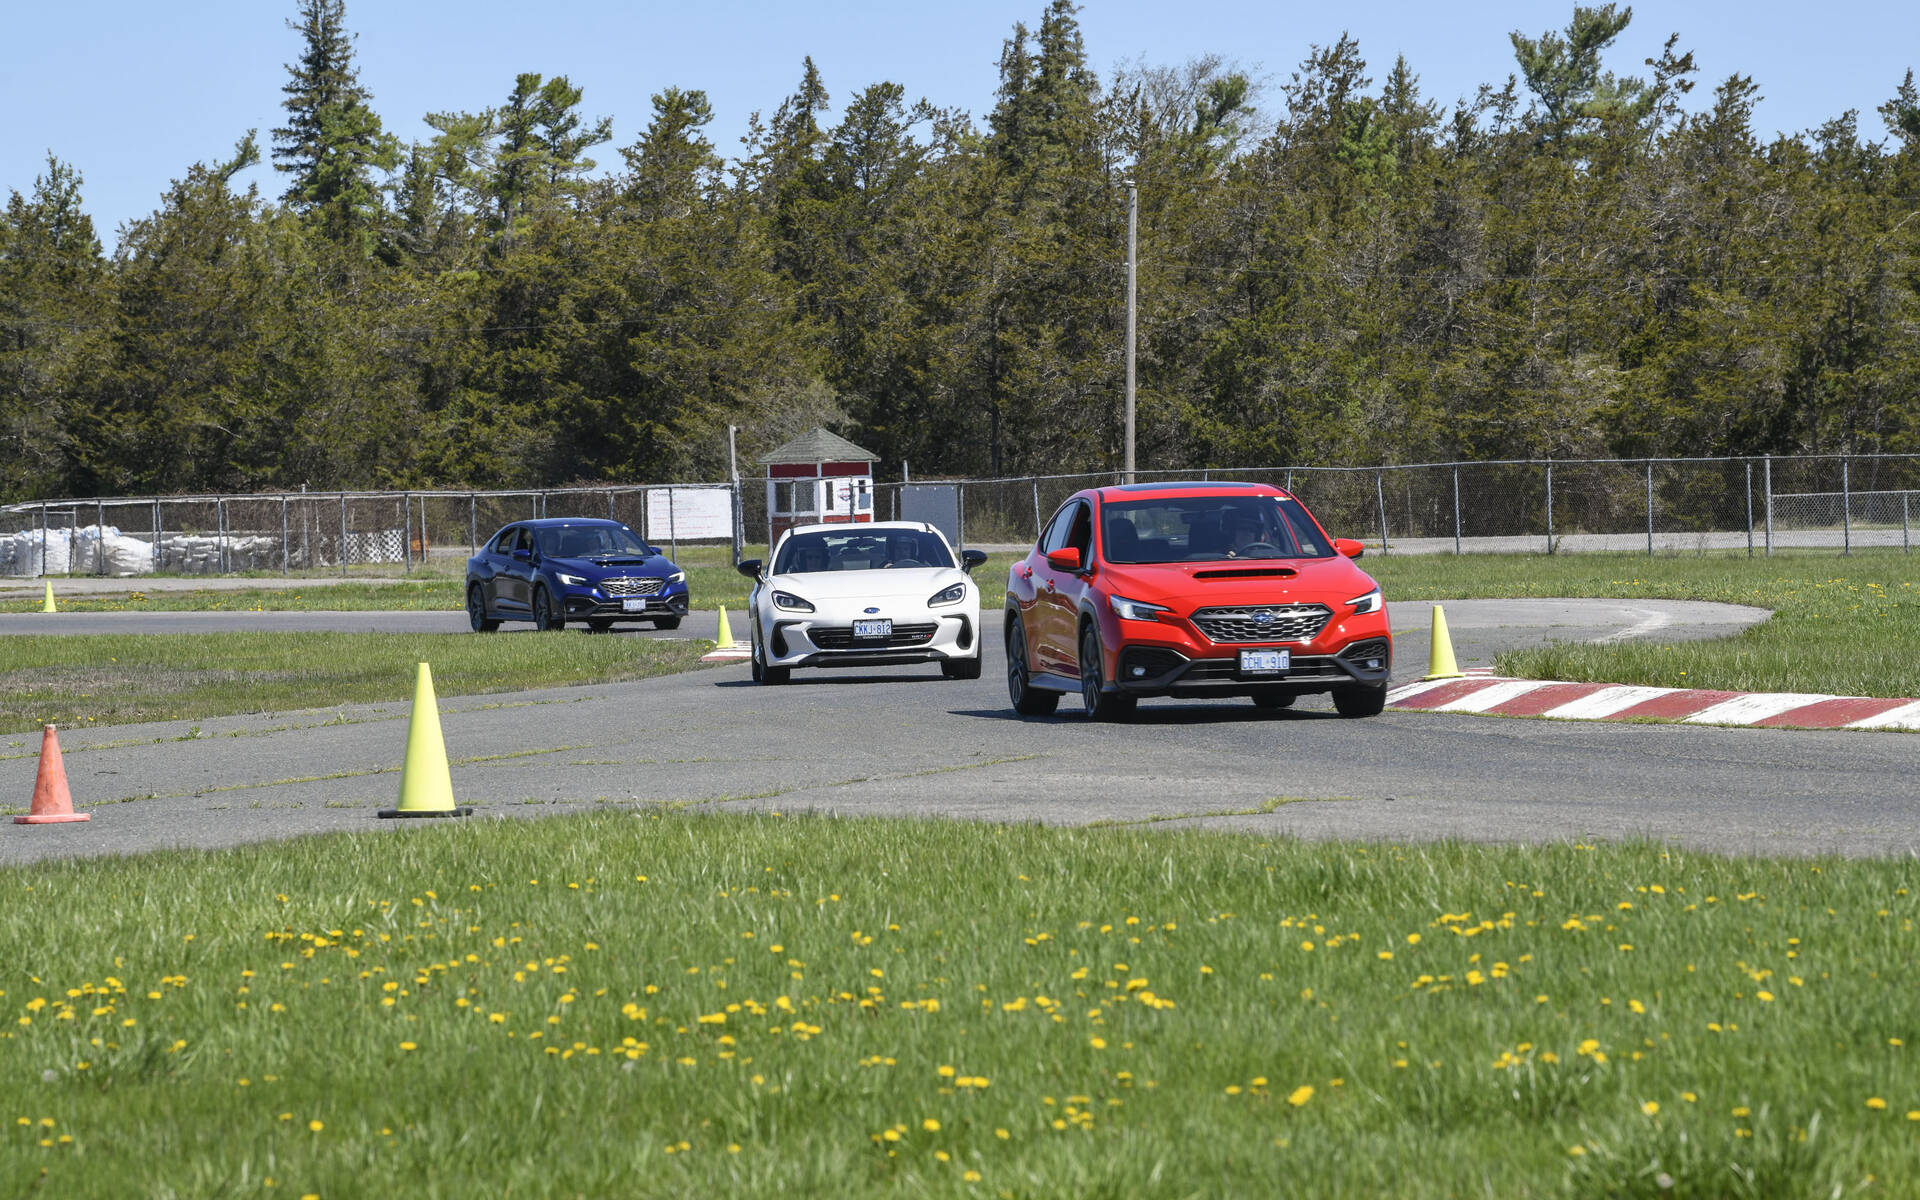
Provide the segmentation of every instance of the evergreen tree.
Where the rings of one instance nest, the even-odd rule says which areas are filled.
[[[346,31],[344,0],[300,0],[299,19],[286,24],[303,38],[303,53],[297,62],[286,65],[291,79],[284,87],[287,125],[273,130],[275,168],[292,176],[284,197],[298,211],[312,218],[331,240],[370,251],[381,214],[380,191],[372,179],[373,171],[389,171],[399,164],[399,146],[370,107],[371,94],[359,81],[353,58],[353,36]]]

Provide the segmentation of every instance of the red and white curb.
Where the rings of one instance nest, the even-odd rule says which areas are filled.
[[[1853,697],[1821,694],[1759,693],[1510,679],[1485,674],[1460,678],[1424,681],[1393,689],[1387,696],[1387,706],[1401,709],[1593,720],[1650,719],[1694,724],[1822,729],[1883,729],[1920,731],[1920,700]]]

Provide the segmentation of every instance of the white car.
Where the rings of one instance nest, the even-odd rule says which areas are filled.
[[[758,559],[741,561],[737,569],[755,582],[748,601],[753,679],[764,684],[786,684],[794,667],[865,667],[937,661],[948,678],[980,678],[980,592],[968,573],[987,559],[984,553],[969,549],[957,557],[938,528],[919,522],[811,524],[785,532],[774,549],[771,570]]]

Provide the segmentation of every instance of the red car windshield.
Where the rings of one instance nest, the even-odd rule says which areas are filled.
[[[1331,558],[1334,549],[1302,505],[1290,498],[1239,495],[1160,498],[1109,502],[1103,506],[1103,549],[1107,561],[1118,564],[1147,564],[1235,559]]]

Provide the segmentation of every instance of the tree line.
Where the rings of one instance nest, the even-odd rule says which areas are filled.
[[[1759,85],[1737,73],[1690,101],[1698,71],[1676,35],[1634,75],[1605,62],[1632,9],[1576,6],[1565,28],[1512,36],[1514,74],[1449,106],[1427,98],[1404,57],[1378,75],[1351,38],[1318,47],[1269,95],[1223,57],[1093,72],[1071,0],[1055,0],[1003,42],[997,90],[983,118],[912,101],[896,82],[866,85],[828,126],[831,94],[809,57],[794,90],[724,158],[707,136],[713,113],[703,91],[667,86],[617,169],[595,173],[611,132],[565,75],[520,74],[493,109],[429,114],[430,138],[406,145],[387,132],[358,76],[343,0],[298,0],[283,111],[267,149],[288,185],[276,199],[233,183],[262,153],[250,131],[229,156],[192,165],[106,254],[83,204],[82,179],[56,156],[0,218],[0,498],[296,488],[498,487],[723,477],[729,424],[740,426],[742,461],[820,423],[921,475],[1055,473],[1112,467],[1123,461],[1127,185],[1138,193],[1138,459],[1143,468],[1457,459],[1920,451],[1920,98],[1910,71],[1881,110],[1890,139],[1866,142],[1851,110],[1810,131],[1764,139],[1752,126]]]

